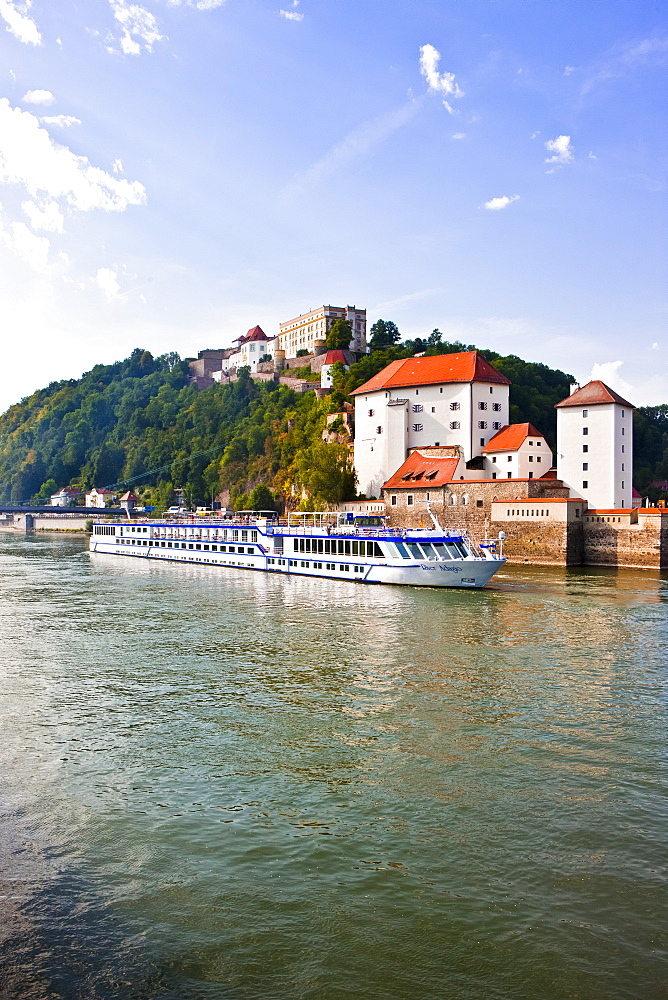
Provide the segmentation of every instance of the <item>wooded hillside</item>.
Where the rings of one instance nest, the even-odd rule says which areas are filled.
[[[419,348],[430,354],[473,349],[470,345],[418,342],[384,344],[335,376],[335,391],[321,401],[311,392],[300,395],[281,385],[254,382],[243,369],[236,383],[225,386],[215,385],[200,393],[188,381],[188,366],[174,353],[155,358],[148,352],[137,348],[128,359],[108,366],[98,365],[79,379],[52,383],[13,406],[0,417],[0,501],[17,503],[45,499],[64,486],[75,485],[81,488],[130,485],[160,510],[174,501],[173,488],[184,487],[189,503],[204,504],[226,489],[233,503],[242,507],[249,502],[248,492],[263,483],[279,497],[298,497],[305,488],[312,504],[337,503],[356,494],[345,429],[338,420],[328,444],[322,440],[328,414],[340,411],[347,395],[394,359],[411,356]],[[571,376],[545,366],[484,350],[482,355],[511,380],[511,422],[528,420],[543,431],[554,448],[556,423],[554,404],[568,394]],[[636,485],[644,494],[651,480],[668,477],[668,406],[641,408],[636,414]]]

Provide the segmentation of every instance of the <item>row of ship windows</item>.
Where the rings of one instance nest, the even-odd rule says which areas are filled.
[[[311,552],[321,554],[356,555],[377,558],[383,558],[384,554],[379,544],[373,541],[341,539],[294,538],[294,552]]]
[[[154,540],[142,539],[118,538],[119,544],[132,545],[142,545],[156,547],[163,547],[181,549],[228,552],[235,552],[251,554],[255,553],[255,546],[241,546],[194,543],[178,542],[169,542]]]

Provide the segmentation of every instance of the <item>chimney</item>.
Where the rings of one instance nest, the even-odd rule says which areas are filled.
[[[572,395],[577,391],[580,389],[580,384],[575,382],[570,384],[570,395]]]

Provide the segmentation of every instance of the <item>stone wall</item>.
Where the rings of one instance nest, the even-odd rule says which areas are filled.
[[[637,523],[618,523],[605,516],[591,510],[584,523],[584,548],[583,561],[586,565],[599,566],[616,566],[634,568],[668,569],[668,511],[646,509],[638,511]]]

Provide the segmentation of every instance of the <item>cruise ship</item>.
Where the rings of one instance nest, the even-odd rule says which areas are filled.
[[[90,552],[120,556],[146,558],[341,580],[361,583],[396,584],[413,586],[482,588],[506,561],[502,554],[503,537],[475,544],[466,534],[443,530],[433,514],[434,529],[400,529],[388,527],[384,517],[346,512],[335,516],[320,513],[292,514],[283,520],[254,512],[241,512],[230,518],[181,517],[169,519],[115,521],[100,521],[93,524],[90,545]]]

